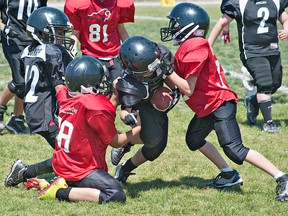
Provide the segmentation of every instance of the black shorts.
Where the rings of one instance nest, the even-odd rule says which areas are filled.
[[[275,93],[277,89],[281,86],[282,80],[282,70],[281,59],[280,55],[274,55],[276,56],[256,57],[250,58],[246,60],[242,60],[243,64],[247,69],[253,78],[255,84],[257,88],[257,92],[260,93],[264,93],[268,94]]]
[[[236,120],[237,104],[233,101],[225,101],[222,105],[209,115],[201,118],[193,117],[188,127],[186,137],[186,142],[190,150],[194,151],[204,146],[206,142],[206,138],[212,130],[215,130],[217,135],[218,140],[221,147],[225,149],[228,145],[230,150],[240,158],[242,162],[246,157],[248,153],[249,149],[244,146],[242,142],[241,133],[238,124]]]
[[[157,110],[148,102],[142,102],[139,106],[139,111],[141,119],[141,126],[140,137],[144,144],[146,148],[153,148],[158,147],[162,149],[166,147],[168,134],[168,117],[166,113]]]
[[[3,40],[2,42],[2,46],[4,55],[8,62],[11,69],[12,75],[12,82],[16,84],[19,84],[24,83],[24,77],[21,76],[25,74],[24,68],[24,64],[22,59],[21,58],[21,54],[25,47],[23,46],[13,45],[13,40],[9,40],[12,44],[7,45],[7,40]]]
[[[119,192],[123,195],[125,196],[125,193],[122,187],[121,183],[108,173],[103,170],[98,169],[94,171],[82,179],[78,181],[74,182],[67,181],[67,184],[71,187],[72,187],[94,188],[100,190],[99,202],[101,203],[104,202],[111,201],[112,197]],[[117,201],[117,196],[113,198]],[[121,196],[119,201],[123,201]]]

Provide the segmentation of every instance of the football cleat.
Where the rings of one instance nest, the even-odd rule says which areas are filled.
[[[14,187],[18,185],[20,183],[24,181],[23,173],[26,171],[27,167],[20,159],[16,159],[11,167],[11,170],[9,174],[7,176],[4,181],[4,186],[7,187]]]
[[[116,166],[117,165],[118,165],[121,160],[126,153],[130,151],[132,145],[130,142],[128,143],[123,146],[119,148],[112,148],[111,153],[111,160],[112,164]]]
[[[276,180],[277,184],[276,188],[276,192],[277,196],[276,197],[276,201],[288,201],[288,174],[285,174],[285,175],[281,177]]]
[[[233,186],[238,184],[243,185],[243,181],[241,178],[239,173],[235,170],[228,172],[222,172],[217,175],[214,179],[212,183],[208,184],[211,186],[215,188],[221,189],[225,189]]]
[[[30,189],[42,190],[48,186],[50,185],[49,182],[48,183],[45,179],[31,178],[29,179],[27,179],[23,184],[25,188],[25,189],[29,190]]]
[[[127,172],[124,171],[123,168],[124,165],[123,164],[119,164],[116,168],[115,174],[115,178],[120,182],[122,183],[126,183],[127,179],[130,175],[135,175],[135,173]]]
[[[56,194],[58,190],[63,188],[67,188],[68,186],[64,178],[60,177],[57,178],[57,179],[53,181],[50,185],[41,191],[37,194],[36,198],[40,200],[55,199],[56,199]]]
[[[12,115],[8,122],[6,124],[6,128],[10,133],[19,134],[29,134],[30,132],[28,128],[24,125],[24,116],[22,115],[18,116],[14,116]]]
[[[276,124],[271,120],[263,124],[263,130],[264,132],[273,133],[278,133],[279,131],[277,128]]]

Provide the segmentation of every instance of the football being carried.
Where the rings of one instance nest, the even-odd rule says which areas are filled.
[[[168,88],[163,86],[161,86],[157,88],[154,93],[150,100],[151,104],[155,107],[154,108],[160,111],[164,112],[171,106],[173,99],[173,98],[170,93],[172,91]]]

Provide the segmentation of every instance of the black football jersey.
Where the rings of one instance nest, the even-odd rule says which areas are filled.
[[[64,72],[67,65],[72,59],[66,49],[62,46],[55,44],[47,44],[45,45],[38,45],[33,50],[29,50],[30,46],[26,47],[23,52],[21,57],[23,58],[25,71],[25,86],[24,109],[27,123],[32,133],[43,131],[47,131],[49,124],[52,121],[57,122],[57,103],[55,95],[56,93],[54,87],[60,84],[64,84]]]
[[[242,55],[244,55],[245,59],[257,56],[264,56],[279,55],[278,35],[277,26],[277,21],[279,17],[284,11],[287,6],[287,0],[223,0],[221,6],[221,10],[223,14],[226,14],[237,22],[239,48]]]
[[[30,44],[32,39],[28,37],[26,31],[26,25],[28,18],[33,11],[40,7],[46,6],[47,4],[47,0],[0,0],[0,4],[1,16],[2,21],[6,26],[10,26],[12,29],[18,33],[18,37],[12,39],[17,43],[13,43],[22,46],[26,46]],[[5,39],[9,40],[9,36]],[[8,46],[9,45],[9,41],[7,41]]]
[[[130,74],[126,72],[125,72],[123,76],[122,77],[124,83],[123,86],[127,85],[126,90],[119,89],[117,90],[122,92],[120,93],[119,94],[119,100],[122,108],[125,107],[133,107],[139,104],[140,102],[144,102],[144,103],[148,102],[158,87],[163,85],[164,79],[163,80],[163,75],[164,74],[155,72],[154,76],[150,79],[145,82],[145,81],[139,82],[141,81],[137,81],[135,77],[134,77]],[[131,79],[135,80],[138,84],[132,83],[133,87],[130,88],[129,85],[131,85]],[[135,93],[131,92],[135,90]]]

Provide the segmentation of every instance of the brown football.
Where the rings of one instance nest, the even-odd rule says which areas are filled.
[[[162,86],[161,86],[157,88],[154,93],[150,100],[151,104],[155,107],[154,108],[160,111],[164,112],[168,109],[172,102],[173,98],[169,93],[171,90],[169,88]]]

